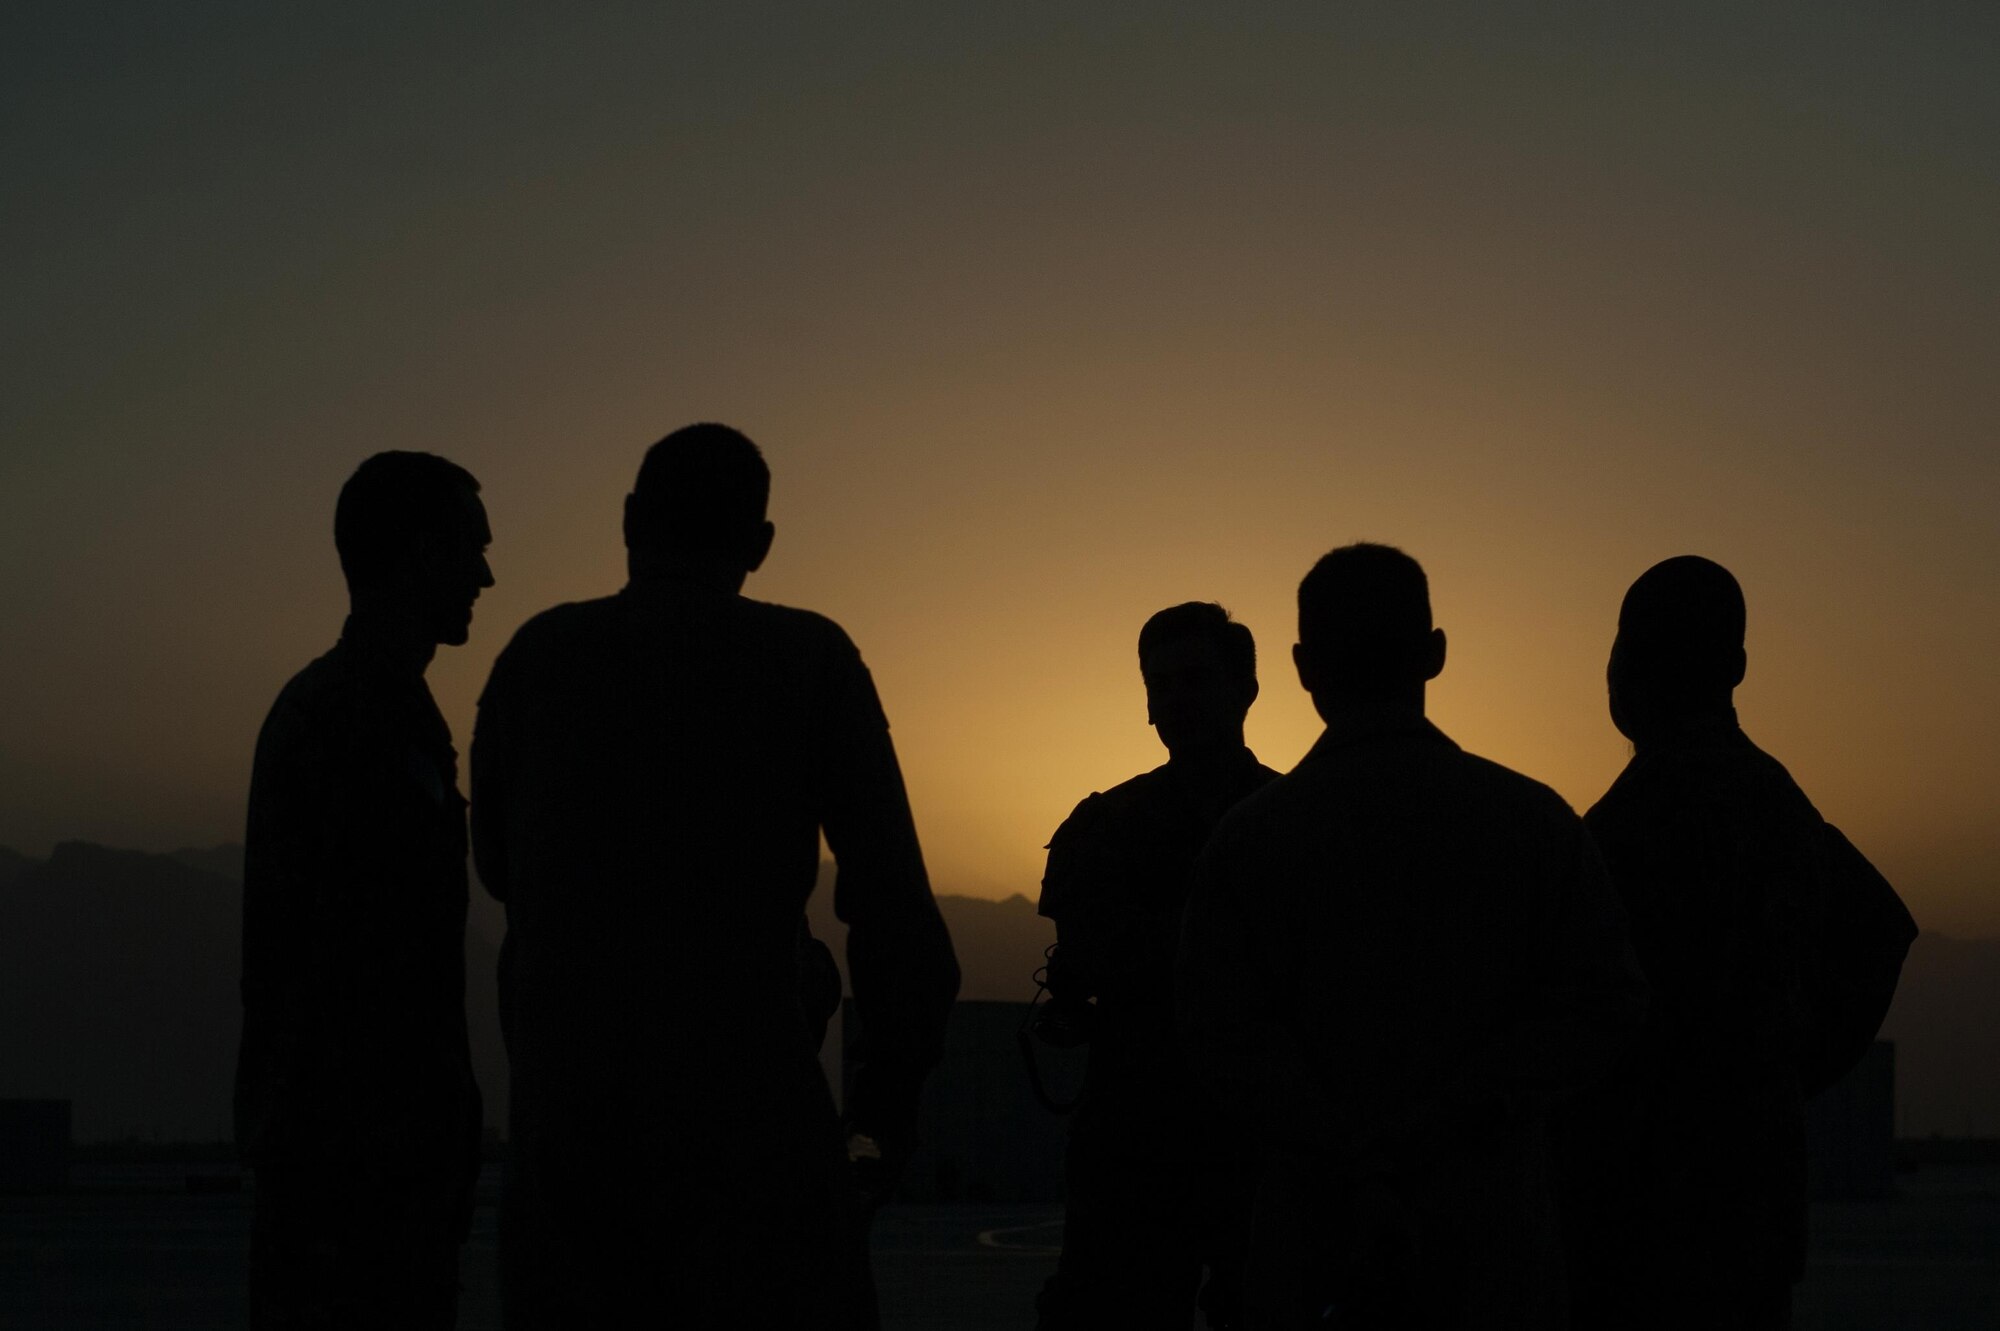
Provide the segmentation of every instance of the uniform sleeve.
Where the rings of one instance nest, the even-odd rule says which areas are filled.
[[[961,977],[953,948],[929,883],[887,721],[866,668],[850,642],[835,629],[822,727],[821,825],[836,864],[834,912],[847,927],[848,971],[860,1023],[846,1113],[854,1129],[885,1141],[908,1144],[914,1137],[918,1097],[924,1077],[942,1056],[945,1026]]]
[[[1802,985],[1810,1026],[1801,1079],[1808,1095],[1819,1093],[1842,1078],[1860,1061],[1875,1038],[1891,1004],[1907,953],[1918,934],[1916,923],[1892,886],[1836,826],[1821,822],[1820,840],[1823,862],[1822,891],[1805,912],[1806,937],[1801,961]]]
[[[1050,840],[1038,911],[1055,922],[1058,951],[1050,972],[1050,988],[1059,997],[1078,1002],[1104,993],[1107,981],[1116,985],[1113,939],[1121,924],[1115,903],[1120,897],[1110,880],[1121,872],[1108,850],[1101,823],[1104,797],[1094,794],[1081,802]],[[1130,932],[1131,922],[1126,918],[1122,926]]]

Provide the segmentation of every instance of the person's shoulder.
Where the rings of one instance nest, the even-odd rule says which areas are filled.
[[[1617,823],[1641,795],[1646,778],[1641,759],[1635,755],[1613,780],[1609,787],[1583,812],[1585,823],[1594,830]]]
[[[1093,791],[1080,800],[1056,830],[1047,848],[1054,849],[1058,844],[1106,834],[1115,830],[1149,802],[1149,795],[1156,787],[1162,768],[1141,774],[1101,791]]]
[[[611,596],[582,601],[560,603],[534,614],[516,629],[495,659],[494,673],[498,675],[534,667],[537,663],[565,657],[607,632],[619,615],[618,597]]]
[[[1166,763],[1107,788],[1099,797],[1109,802],[1112,807],[1128,807],[1149,802],[1170,786],[1171,779]]]
[[[290,719],[302,721],[331,716],[352,708],[356,703],[358,676],[343,653],[337,648],[317,657],[293,675],[279,691],[270,712],[271,721]]]
[[[1735,754],[1736,777],[1743,787],[1766,798],[1809,803],[1803,789],[1781,761],[1758,746],[1744,734]]]
[[[258,735],[257,756],[259,766],[283,760],[287,752],[320,750],[328,741],[343,739],[351,732],[357,719],[367,710],[357,676],[338,648],[320,655],[296,673],[278,691]]]
[[[1159,807],[1171,785],[1166,766],[1162,765],[1093,794],[1080,803],[1072,818],[1083,815],[1087,821],[1108,826],[1119,824],[1136,817],[1143,817]]]
[[[616,620],[619,610],[619,599],[616,595],[581,601],[559,603],[532,616],[515,631],[508,645],[508,651],[551,645],[589,633]]]
[[[807,609],[742,597],[736,604],[737,613],[743,623],[768,636],[823,650],[859,654],[854,643],[843,627],[829,616]]]
[[[1235,845],[1259,845],[1267,843],[1270,829],[1294,824],[1295,819],[1315,820],[1321,819],[1324,792],[1314,784],[1314,773],[1308,764],[1285,773],[1272,772],[1271,778],[1247,794],[1224,813],[1210,837],[1210,849]]]
[[[1712,829],[1791,816],[1810,823],[1819,821],[1819,813],[1784,765],[1738,732],[1725,742],[1679,750],[1649,751],[1636,755],[1601,799],[1590,810],[1586,819],[1594,831],[1627,825]]]
[[[1567,824],[1578,821],[1578,815],[1565,798],[1545,783],[1491,759],[1459,749],[1450,758],[1459,769],[1460,779],[1477,788],[1484,797],[1525,815],[1536,816]]]

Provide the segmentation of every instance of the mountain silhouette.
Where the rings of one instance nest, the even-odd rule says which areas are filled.
[[[241,845],[231,843],[208,848],[185,848],[172,852],[167,858],[239,884],[243,873],[244,851]]]
[[[66,841],[41,861],[0,846],[0,1050],[0,1097],[69,1098],[76,1140],[219,1141],[230,1137],[230,1092],[241,1019],[238,993],[242,847],[233,844],[158,854]],[[1024,896],[1001,902],[943,895],[940,906],[959,946],[965,997],[1025,1001],[1052,931]],[[487,1121],[505,1133],[507,1065],[499,1030],[494,979],[505,916],[475,884],[467,935],[468,1013],[475,1069],[486,1104]],[[831,915],[830,864],[813,899],[813,929],[841,954],[845,931]]]
[[[33,866],[36,862],[17,852],[5,847],[0,847],[0,888],[3,888],[21,873]]]
[[[225,1140],[229,1135],[229,1099],[241,1013],[238,1000],[241,846],[230,845],[155,854],[68,841],[39,861],[0,846],[0,1097],[72,1099],[76,1139]],[[1897,1131],[1903,1136],[2000,1136],[2000,940],[1960,940],[1926,932],[1913,946],[1883,1036],[1897,1042]],[[954,940],[963,974],[962,999],[1026,1002],[1053,930],[1025,895],[998,901],[945,894],[937,898]],[[506,1061],[499,1035],[493,978],[505,918],[476,886],[467,938],[468,1010],[475,1064],[491,1123],[505,1131]],[[831,913],[831,865],[825,865],[807,912],[813,931],[842,956],[845,932]]]
[[[960,1000],[1026,1002],[1035,992],[1033,973],[1043,962],[1044,950],[1054,942],[1053,922],[1037,914],[1035,904],[1019,893],[1000,901],[938,893],[937,901],[951,933],[961,971]],[[845,929],[833,915],[833,864],[822,862],[818,883],[806,909],[812,934],[828,943],[840,965],[845,983]]]
[[[236,988],[240,892],[233,881],[166,857],[72,841],[58,845],[46,861],[23,863],[0,884],[0,1049],[0,1096],[72,1099],[72,1131],[78,1140],[138,1138],[217,1141],[229,1135],[229,1093],[239,1028]]]

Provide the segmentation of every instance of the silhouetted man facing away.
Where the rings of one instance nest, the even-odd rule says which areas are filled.
[[[1461,750],[1425,719],[1425,686],[1444,666],[1445,638],[1432,625],[1424,571],[1402,551],[1364,543],[1327,554],[1300,584],[1296,664],[1327,729],[1304,760],[1225,815],[1202,857],[1185,924],[1176,983],[1190,1056],[1262,1151],[1251,1240],[1246,1324],[1253,1328],[1536,1328],[1562,1325],[1564,1291],[1544,1125],[1547,1103],[1607,1064],[1645,1003],[1600,865],[1576,815],[1548,788]]]
[[[1630,763],[1586,818],[1630,917],[1634,944],[1656,1002],[1620,1074],[1569,1108],[1562,1142],[1580,1327],[1779,1328],[1789,1324],[1792,1285],[1802,1273],[1807,1233],[1803,1101],[1851,1069],[1876,1034],[1916,928],[1891,888],[1817,811],[1782,766],[1751,743],[1737,724],[1731,695],[1745,673],[1745,603],[1735,577],[1711,561],[1688,555],[1661,562],[1635,582],[1624,598],[1607,674],[1612,720],[1636,747]]]
[[[752,442],[724,425],[694,425],[671,434],[647,452],[624,515],[631,581],[615,597],[555,607],[525,624],[496,663],[481,703],[474,747],[474,842],[482,881],[508,908],[500,1003],[512,1064],[509,1175],[502,1219],[503,1283],[509,1327],[873,1327],[877,1318],[848,1146],[867,1138],[892,1161],[910,1146],[921,1079],[937,1059],[959,972],[928,882],[884,713],[856,648],[830,619],[739,595],[770,547],[769,472]],[[816,1012],[801,1000],[802,911],[816,877],[822,831],[838,865],[835,911],[848,925],[849,975],[866,1032],[842,1130],[816,1056]]]
[[[1185,1066],[1174,1032],[1172,969],[1194,861],[1219,818],[1237,801],[1277,776],[1244,745],[1244,721],[1257,692],[1254,639],[1218,605],[1190,602],[1156,613],[1138,635],[1149,720],[1170,754],[1167,764],[1081,802],[1052,838],[1039,910],[1057,923],[1058,948],[1049,968],[1053,1001],[1086,1027],[1090,1046],[1086,1078],[1068,1144],[1066,1213],[1061,1261],[1037,1301],[1043,1330],[1188,1326],[1204,1264],[1212,1274],[1199,1299],[1211,1327],[1236,1326],[1247,1203],[1245,1147],[1224,1128],[1210,1099]]]
[[[368,458],[340,491],[334,535],[352,606],[338,643],[285,685],[261,730],[252,775],[245,853],[242,993],[245,1012],[234,1105],[238,1143],[254,1172],[256,1205],[251,1273],[253,1328],[450,1328],[456,1317],[458,1251],[469,1227],[482,1112],[471,1070],[464,1005],[467,828],[452,739],[423,679],[437,645],[466,643],[474,600],[493,580],[483,552],[491,538],[472,475],[428,453],[388,452]]]

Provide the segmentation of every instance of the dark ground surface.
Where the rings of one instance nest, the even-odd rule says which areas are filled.
[[[79,1166],[71,1192],[43,1198],[0,1198],[0,1327],[10,1331],[94,1331],[98,1328],[225,1329],[242,1325],[242,1278],[250,1212],[248,1192],[191,1193],[188,1178],[232,1178],[217,1165],[153,1164]],[[1899,1175],[1897,1199],[1879,1203],[1821,1203],[1813,1209],[1814,1251],[1796,1322],[1801,1331],[1993,1331],[2000,1326],[2000,1166],[1932,1166]],[[1032,1326],[1032,1295],[1051,1268],[1060,1232],[1060,1207],[955,1204],[890,1206],[878,1219],[874,1244],[887,1331],[995,1331]],[[494,1169],[489,1167],[465,1267],[466,1295],[459,1324],[463,1331],[496,1331]],[[672,1324],[670,1300],[663,1290],[662,1324]]]

